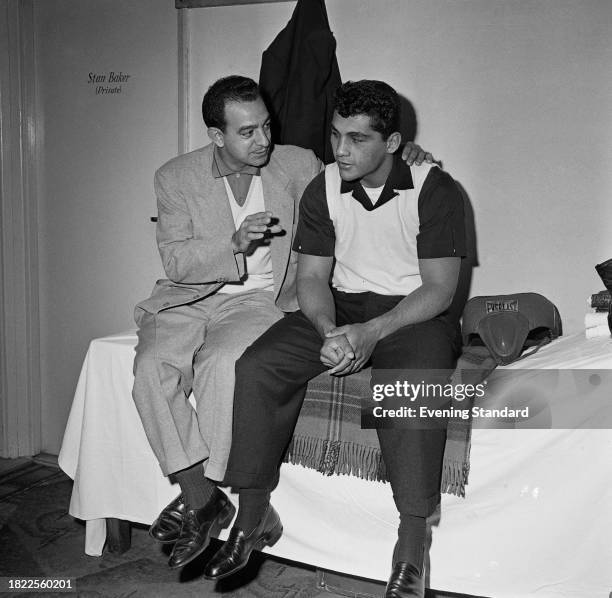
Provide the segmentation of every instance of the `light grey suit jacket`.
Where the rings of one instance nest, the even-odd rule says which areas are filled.
[[[158,280],[150,298],[140,303],[136,307],[151,313],[199,300],[215,292],[226,282],[239,281],[245,272],[244,254],[233,254],[231,242],[235,227],[223,180],[212,176],[213,144],[172,159],[155,173],[155,187],[158,208],[157,241],[164,269],[168,279]],[[275,146],[268,162],[261,170],[265,207],[275,215],[286,234],[271,239],[271,256],[273,269],[275,302],[282,311],[293,311],[297,309],[295,286],[297,256],[291,249],[297,224],[299,200],[306,186],[322,170],[322,165],[312,151],[292,146]]]

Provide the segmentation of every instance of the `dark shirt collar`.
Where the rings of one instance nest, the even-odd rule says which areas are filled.
[[[341,180],[340,194],[351,192],[353,196],[366,210],[371,211],[383,205],[399,194],[395,190],[413,189],[414,186],[410,168],[401,157],[401,153],[393,155],[393,163],[392,168],[377,202],[373,204],[363,187],[360,180],[350,181]]]
[[[231,168],[225,163],[222,156],[215,145],[213,151],[212,172],[213,178],[219,178],[238,173],[251,175],[260,176],[260,168],[248,165],[246,165],[238,171]]]

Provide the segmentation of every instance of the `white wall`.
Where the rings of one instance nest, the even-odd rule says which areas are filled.
[[[187,43],[190,63],[189,76],[189,148],[193,149],[209,142],[202,119],[201,103],[204,92],[216,79],[231,74],[240,74],[258,80],[262,52],[280,31],[291,17],[296,2],[281,2],[277,3],[202,8],[190,10],[187,15],[189,23],[190,36]]]
[[[604,0],[327,0],[328,15],[338,43],[337,55],[342,79],[383,78],[414,103],[419,123],[417,141],[443,159],[446,168],[465,187],[475,210],[480,266],[475,270],[471,295],[537,291],[549,297],[560,309],[566,332],[582,330],[587,296],[603,287],[592,266],[612,256],[612,35],[612,2]],[[261,53],[291,16],[294,2],[277,4],[209,8],[192,11],[192,67],[191,112],[192,148],[205,141],[198,107],[203,91],[217,76],[237,72],[258,78]]]
[[[57,453],[83,358],[90,339],[135,327],[132,317],[134,303],[147,296],[161,271],[154,238],[154,225],[148,219],[156,213],[152,181],[154,169],[177,153],[177,61],[176,12],[170,0],[38,0],[35,5],[37,43],[39,106],[43,135],[39,224],[43,451]],[[112,71],[131,75],[118,94],[97,96],[88,76],[90,72],[107,74]]]
[[[417,141],[443,159],[448,170],[464,185],[474,205],[481,265],[476,269],[472,294],[538,290],[558,303],[567,331],[581,330],[587,295],[602,288],[592,265],[612,256],[612,86],[610,68],[612,61],[612,2],[604,0],[327,0],[328,12],[338,43],[338,58],[343,79],[376,78],[387,80],[414,103],[420,124]],[[151,179],[155,168],[177,153],[177,64],[176,11],[171,0],[35,0],[38,53],[39,105],[43,136],[39,224],[42,387],[43,391],[43,450],[57,453],[83,357],[90,339],[133,327],[132,306],[149,293],[155,279],[162,275],[149,217],[156,211]],[[238,72],[257,78],[261,53],[290,17],[294,2],[191,9],[190,131],[192,148],[205,142],[200,112],[201,93],[218,76]],[[131,76],[119,95],[99,96],[88,82],[88,72],[125,72]]]

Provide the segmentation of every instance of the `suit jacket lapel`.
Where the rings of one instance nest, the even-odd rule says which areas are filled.
[[[227,236],[231,236],[235,230],[235,225],[224,182],[222,178],[214,178],[212,174],[212,167],[213,145],[211,144],[205,148],[202,156],[201,171],[202,191],[202,200],[201,204],[202,210],[201,216],[205,221],[214,222],[213,229],[218,239],[222,239]]]
[[[266,210],[272,212],[273,217],[277,218],[285,233],[284,235],[276,236],[272,239],[270,246],[274,277],[275,297],[277,297],[284,279],[291,251],[295,213],[295,204],[294,199],[287,190],[290,182],[285,172],[272,157],[270,163],[261,170],[263,192]]]

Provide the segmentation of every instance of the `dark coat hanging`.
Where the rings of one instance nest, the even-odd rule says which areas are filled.
[[[326,163],[332,162],[333,158],[329,138],[332,109],[333,92],[342,83],[335,54],[336,43],[330,27],[324,0],[299,0],[287,25],[263,53],[260,75],[260,85],[273,119],[273,138],[276,143],[292,144],[311,149]]]

